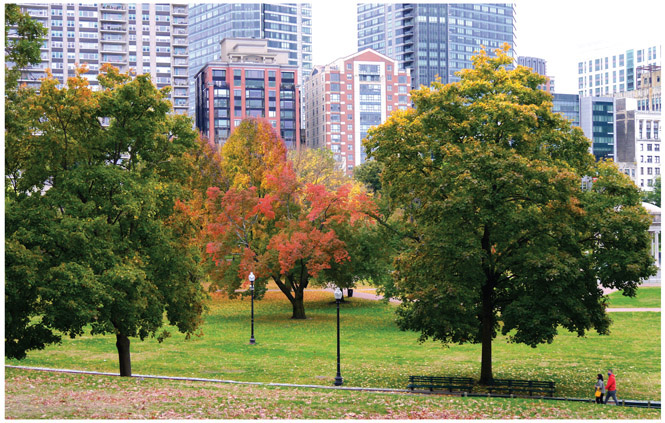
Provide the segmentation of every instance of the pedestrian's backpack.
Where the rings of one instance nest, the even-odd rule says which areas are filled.
[[[599,398],[601,396],[601,392],[600,388],[596,388],[595,397]]]

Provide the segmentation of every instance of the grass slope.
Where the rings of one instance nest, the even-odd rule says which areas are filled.
[[[661,287],[640,287],[637,291],[637,295],[633,298],[626,297],[622,295],[622,292],[614,292],[609,295],[609,308],[637,308],[641,307],[646,308],[661,308]]]
[[[306,292],[307,321],[290,320],[290,305],[281,294],[270,292],[263,301],[255,302],[255,346],[248,345],[250,333],[249,301],[214,297],[203,330],[204,336],[186,340],[174,328],[172,337],[159,345],[154,338],[145,341],[131,340],[133,374],[185,376],[230,380],[332,385],[336,370],[336,312],[332,294],[321,292]],[[525,345],[508,343],[500,335],[493,344],[493,361],[494,377],[543,380],[554,380],[557,384],[557,396],[591,398],[597,373],[612,367],[617,375],[618,398],[659,400],[661,387],[660,358],[660,313],[613,313],[612,333],[608,336],[600,336],[593,332],[582,338],[565,331],[560,332],[553,343],[533,349]],[[480,370],[481,345],[451,345],[448,349],[435,342],[418,343],[418,333],[399,331],[394,322],[394,305],[352,298],[341,307],[341,363],[345,386],[406,388],[410,374],[464,376],[478,378]],[[114,336],[85,336],[75,339],[65,339],[61,345],[30,353],[24,361],[6,360],[6,364],[118,372],[117,355]]]
[[[9,419],[138,419],[153,418],[177,420],[182,419],[395,419],[510,419],[518,418],[537,419],[660,419],[661,411],[617,406],[542,400],[469,398],[435,395],[395,394],[221,384],[85,375],[60,374],[16,369],[6,369],[5,390],[5,417]]]

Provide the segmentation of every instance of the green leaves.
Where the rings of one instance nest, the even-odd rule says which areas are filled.
[[[189,196],[187,184],[192,171],[188,154],[193,154],[196,147],[196,135],[186,117],[169,116],[170,106],[165,93],[155,88],[147,77],[132,78],[106,66],[100,80],[105,90],[92,92],[80,68],[65,88],[58,88],[58,82],[51,77],[43,81],[39,94],[31,93],[20,105],[31,130],[14,132],[7,138],[8,148],[18,153],[11,156],[9,169],[13,189],[6,193],[7,298],[9,327],[6,342],[11,357],[23,357],[28,350],[59,340],[58,332],[78,337],[89,324],[93,334],[113,333],[143,338],[156,335],[166,313],[169,322],[188,334],[194,333],[200,323],[204,297],[200,283],[199,254],[187,241],[188,232],[172,226],[176,200]]]
[[[612,163],[595,163],[588,151],[589,141],[558,114],[551,113],[551,95],[536,88],[544,80],[521,66],[510,72],[503,67],[511,61],[505,48],[492,58],[482,51],[474,60],[474,68],[461,71],[461,82],[445,85],[436,83],[412,92],[415,109],[393,114],[385,124],[371,130],[364,143],[371,156],[382,166],[382,193],[394,210],[401,210],[402,225],[413,230],[395,261],[394,285],[388,288],[404,300],[397,317],[400,328],[421,331],[423,339],[431,337],[445,342],[482,342],[484,346],[482,378],[491,377],[491,342],[500,326],[503,334],[511,333],[511,340],[533,346],[553,340],[560,326],[583,336],[590,329],[607,334],[610,321],[605,314],[605,301],[597,284],[626,290],[631,296],[641,280],[654,272],[648,246],[648,217],[639,204],[639,191]],[[598,177],[591,192],[581,191],[581,177],[589,175]]]

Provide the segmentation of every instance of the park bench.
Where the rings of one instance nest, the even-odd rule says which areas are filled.
[[[446,389],[449,391],[458,391],[471,392],[473,388],[474,382],[473,378],[459,377],[427,376],[409,376],[409,382],[408,389],[413,390],[416,388],[424,388],[432,391],[435,389]]]
[[[517,380],[513,379],[493,379],[486,385],[490,394],[494,391],[508,391],[508,395],[514,392],[527,392],[529,396],[533,396],[533,392],[542,393],[548,393],[550,397],[553,397],[555,390],[555,382],[547,381]]]

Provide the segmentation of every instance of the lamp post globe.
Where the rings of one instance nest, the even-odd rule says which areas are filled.
[[[251,271],[248,277],[248,278],[250,282],[251,300],[251,336],[249,342],[250,346],[255,344],[254,331],[254,304],[253,306],[254,300],[254,287],[255,275]]]
[[[337,372],[334,383],[335,386],[341,386],[343,383],[343,379],[341,375],[340,356],[340,310],[339,305],[342,298],[342,290],[337,286],[334,292],[334,296],[336,300],[337,310]]]

